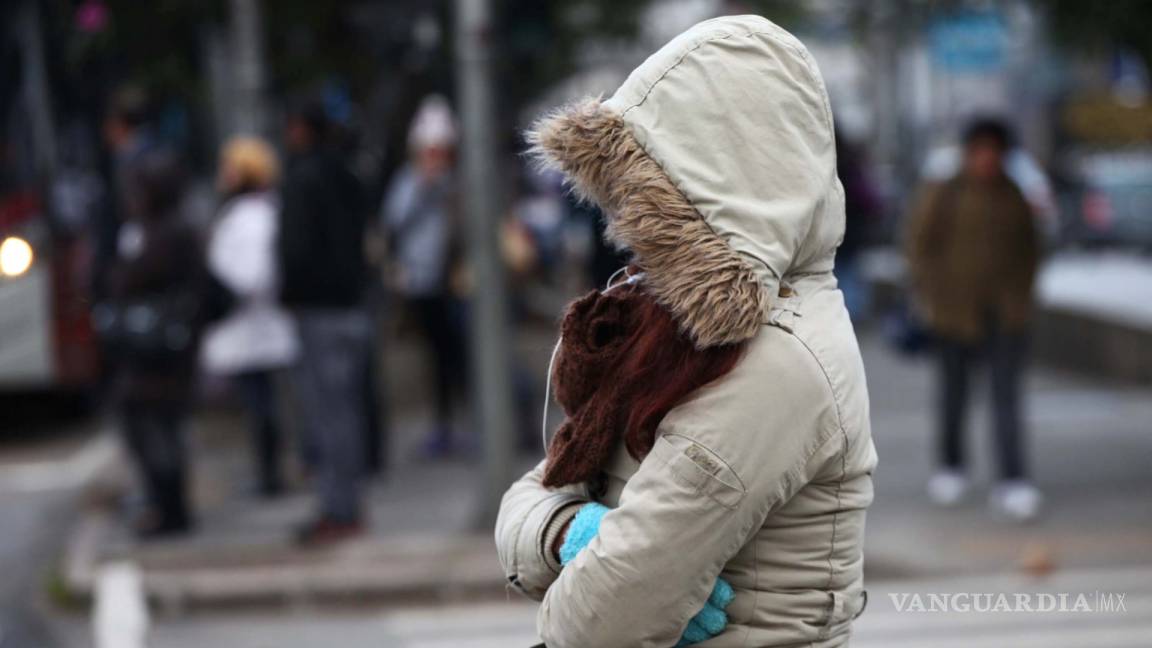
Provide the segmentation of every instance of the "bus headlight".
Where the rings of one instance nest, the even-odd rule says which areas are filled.
[[[31,266],[34,258],[32,247],[27,241],[20,237],[12,236],[4,239],[0,246],[0,275],[12,277],[17,277],[26,273]]]

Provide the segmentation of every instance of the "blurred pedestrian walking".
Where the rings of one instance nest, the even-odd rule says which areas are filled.
[[[137,531],[145,537],[187,532],[193,523],[187,496],[187,464],[184,431],[192,393],[204,272],[197,233],[183,221],[179,210],[185,178],[175,156],[158,150],[141,155],[126,178],[133,216],[121,226],[116,257],[109,271],[110,300],[98,307],[93,317],[115,366],[115,393],[126,443],[139,470],[146,495],[147,509],[137,522]]]
[[[207,250],[208,269],[215,279],[216,290],[226,291],[233,304],[206,332],[202,352],[202,364],[207,371],[231,377],[242,395],[250,420],[258,493],[272,497],[282,491],[281,462],[281,430],[275,377],[278,371],[289,366],[297,357],[298,343],[293,322],[278,302],[278,270],[274,246],[278,225],[278,203],[272,191],[280,173],[275,153],[262,139],[239,137],[228,142],[221,153],[218,187],[225,200],[210,235]]]
[[[854,323],[858,325],[868,317],[872,302],[869,286],[862,274],[861,253],[870,241],[880,210],[880,202],[866,165],[864,155],[858,147],[847,140],[841,131],[836,131],[837,173],[843,187],[845,199],[845,235],[837,251],[835,269],[838,285],[844,296],[845,304]]]
[[[457,133],[451,109],[443,98],[435,95],[426,98],[414,117],[408,140],[410,159],[397,173],[385,197],[382,217],[396,260],[396,288],[416,317],[434,362],[433,385],[436,407],[436,423],[424,441],[423,454],[429,457],[438,457],[451,453],[454,441],[452,431],[454,402],[464,390],[467,363],[462,308],[452,291],[451,280],[457,188],[453,166]]]
[[[925,189],[912,215],[907,243],[913,282],[925,320],[937,340],[940,364],[938,471],[929,484],[931,498],[947,506],[961,501],[969,487],[968,462],[963,441],[971,369],[978,359],[986,358],[990,367],[998,484],[992,495],[992,505],[1014,518],[1027,519],[1039,514],[1042,496],[1028,479],[1022,419],[1021,384],[1034,279],[1039,257],[1039,242],[1030,207],[1020,191],[1004,172],[1004,156],[1013,141],[1009,129],[998,120],[982,119],[971,123],[964,135],[964,161],[959,175]]]
[[[326,544],[358,534],[363,528],[361,491],[364,469],[365,400],[361,389],[369,351],[370,322],[363,303],[366,274],[364,247],[365,213],[362,185],[328,144],[329,122],[321,104],[309,103],[295,109],[288,119],[286,133],[287,147],[291,156],[283,188],[278,250],[281,270],[281,301],[291,309],[297,325],[301,354],[293,376],[302,422],[302,441],[308,449],[317,483],[318,507],[316,518],[301,528],[298,539],[304,545]]]

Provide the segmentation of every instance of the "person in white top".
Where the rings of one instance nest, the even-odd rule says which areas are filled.
[[[222,150],[219,174],[219,190],[226,199],[210,234],[207,249],[207,263],[210,272],[235,299],[227,314],[207,330],[202,348],[202,365],[207,372],[232,377],[241,392],[250,417],[259,493],[268,496],[278,495],[282,486],[279,470],[281,437],[277,416],[275,372],[294,363],[298,353],[298,341],[292,320],[278,303],[278,284],[275,244],[278,224],[276,199],[273,190],[279,171],[276,155],[266,142],[252,137],[238,137],[229,141]]]
[[[417,319],[434,367],[432,375],[436,409],[436,423],[425,439],[422,450],[424,458],[438,458],[452,453],[462,440],[453,438],[452,428],[457,400],[466,392],[466,347],[462,306],[451,289],[452,256],[455,205],[458,199],[454,167],[457,134],[454,117],[446,99],[432,94],[423,101],[413,120],[409,133],[409,162],[399,169],[387,190],[381,212],[383,228],[392,241],[395,254],[395,287]]]

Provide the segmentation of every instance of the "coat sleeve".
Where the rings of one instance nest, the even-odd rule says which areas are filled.
[[[254,202],[231,206],[212,235],[208,250],[208,263],[211,271],[229,290],[243,297],[250,297],[271,292],[274,281],[275,266],[273,248],[275,233],[275,216],[271,204]]]
[[[113,267],[112,282],[115,296],[129,298],[153,293],[170,291],[182,287],[195,287],[204,270],[203,249],[200,238],[192,229],[182,223],[165,223],[155,226],[145,235],[143,247],[137,255],[129,259],[120,261]]]
[[[301,163],[301,167],[291,172],[283,183],[281,204],[275,239],[275,251],[281,288],[294,286],[314,270],[311,262],[314,258],[314,246],[316,242],[316,220],[323,211],[324,190],[318,181],[316,171],[309,163]]]
[[[499,558],[509,583],[530,598],[540,600],[560,571],[560,566],[551,554],[550,543],[563,525],[565,511],[570,517],[577,505],[588,502],[584,488],[575,486],[549,490],[542,485],[544,460],[511,486],[502,499],[495,530],[495,537]]]
[[[701,609],[724,566],[754,535],[773,511],[790,499],[841,446],[833,441],[842,437],[829,385],[817,364],[798,341],[789,336],[778,345],[754,346],[733,371],[669,413],[661,425],[658,441],[624,488],[619,506],[603,516],[598,536],[565,567],[547,592],[537,618],[539,632],[549,648],[612,647],[666,648],[676,644],[690,619]]]
[[[1005,278],[1005,283],[1009,292],[1015,299],[1030,300],[1034,280],[1041,258],[1040,234],[1036,225],[1036,217],[1032,208],[1018,188],[1012,183],[1008,189],[1009,217],[1011,247],[1016,253],[1010,276]]]
[[[905,237],[905,248],[911,286],[921,299],[932,293],[928,286],[933,274],[931,265],[935,246],[934,233],[939,229],[935,221],[938,216],[938,205],[942,188],[938,185],[927,185],[919,190],[909,214]]]
[[[401,230],[406,227],[412,211],[411,206],[415,192],[415,180],[408,168],[404,167],[398,171],[386,190],[380,213],[380,221],[383,230],[391,233]]]

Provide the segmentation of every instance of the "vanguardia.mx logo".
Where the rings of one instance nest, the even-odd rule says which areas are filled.
[[[897,612],[938,613],[942,612],[969,613],[1041,613],[1064,612],[1112,613],[1127,612],[1126,593],[1096,591],[1091,593],[984,593],[971,592],[949,593],[888,593],[890,599]]]

